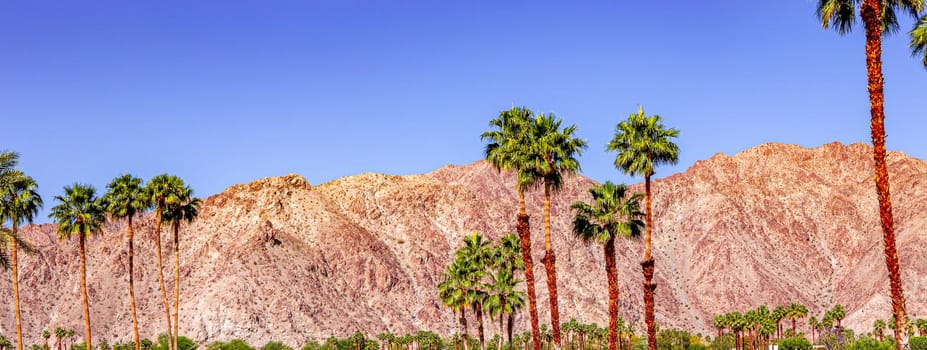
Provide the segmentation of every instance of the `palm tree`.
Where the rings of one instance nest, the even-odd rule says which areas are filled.
[[[448,266],[447,271],[442,273],[442,280],[438,285],[438,295],[443,305],[450,307],[455,313],[460,312],[460,321],[462,328],[463,342],[465,350],[468,348],[467,341],[467,328],[466,309],[468,305],[467,295],[469,287],[469,277],[472,267],[468,265],[468,261],[462,261],[458,259]]]
[[[845,317],[845,310],[843,306],[839,304],[837,304],[830,310],[832,318],[833,318],[836,323],[836,327],[838,328],[838,332],[842,327],[841,322],[844,317]],[[896,338],[899,339],[901,338]]]
[[[485,348],[485,342],[483,322],[483,306],[488,296],[483,285],[481,280],[485,276],[491,253],[489,242],[483,239],[482,233],[474,232],[464,238],[464,246],[456,252],[457,260],[462,261],[471,267],[466,275],[468,287],[465,294],[466,302],[473,310],[477,319],[478,333],[481,348]]]
[[[536,173],[529,171],[524,171],[526,160],[526,154],[530,154],[525,146],[527,125],[533,114],[529,109],[517,107],[501,112],[498,117],[490,121],[490,126],[494,129],[481,134],[481,139],[488,142],[484,149],[485,157],[497,171],[514,172],[516,176],[516,190],[518,194],[519,206],[516,229],[519,236],[525,270],[532,338],[534,350],[540,350],[540,332],[538,323],[537,306],[535,288],[533,259],[531,252],[529,216],[526,211],[524,192],[539,181]]]
[[[644,286],[645,322],[647,326],[648,350],[656,350],[656,332],[654,316],[654,293],[656,286],[653,282],[653,277],[655,265],[651,253],[651,239],[653,223],[652,216],[652,207],[651,178],[655,173],[655,166],[662,164],[676,164],[679,152],[678,147],[671,139],[678,137],[679,131],[672,128],[665,128],[659,115],[646,116],[641,105],[636,113],[630,114],[627,120],[621,122],[617,125],[614,137],[607,146],[608,151],[617,151],[617,155],[614,163],[617,168],[632,176],[643,175],[645,179],[646,230],[644,236],[644,242],[645,248],[643,260],[641,264],[645,281]]]
[[[563,176],[580,170],[580,165],[576,157],[582,154],[583,149],[587,147],[586,141],[575,137],[576,125],[571,125],[561,129],[562,120],[553,114],[538,114],[528,125],[526,143],[530,150],[527,155],[526,167],[537,174],[543,180],[544,194],[544,211],[545,255],[542,261],[546,270],[549,295],[553,341],[559,348],[561,344],[561,338],[557,290],[556,259],[551,242],[551,226],[550,222],[551,196],[562,189]]]
[[[14,152],[1,152],[0,157],[0,225],[9,221],[11,225],[11,230],[0,230],[0,236],[4,248],[9,244],[10,257],[8,261],[4,258],[0,265],[11,270],[12,274],[13,294],[14,304],[13,302],[16,332],[17,350],[23,350],[21,320],[18,269],[18,248],[28,253],[32,251],[31,247],[18,234],[18,227],[25,222],[32,223],[35,216],[43,203],[41,198],[37,191],[38,185],[32,178],[13,168],[18,163],[18,155]]]
[[[174,269],[175,274],[174,287],[174,306],[173,325],[174,329],[172,342],[174,349],[178,349],[177,342],[179,334],[179,293],[180,279],[179,232],[181,223],[185,222],[189,223],[195,220],[198,216],[201,200],[197,198],[193,197],[193,190],[188,186],[183,185],[175,189],[174,194],[176,200],[165,204],[162,215],[162,219],[171,224],[173,236]],[[182,181],[177,178],[177,183],[182,185]]]
[[[914,324],[918,331],[918,335],[922,337],[927,336],[927,320],[920,318],[919,318],[914,321]]]
[[[782,334],[781,320],[785,318],[788,311],[784,306],[780,305],[773,310],[771,317],[776,324],[777,332],[777,339],[781,338]]]
[[[815,332],[816,334],[819,327],[819,323],[816,317],[812,316],[809,320],[809,325],[811,329],[812,341],[812,346],[815,342]]]
[[[878,319],[874,321],[873,326],[873,332],[878,338],[880,342],[883,341],[884,334],[884,330],[886,326],[886,322],[882,319]]]
[[[796,320],[803,317],[807,316],[808,312],[807,308],[804,305],[796,303],[791,303],[787,308],[786,316],[792,321],[792,332],[796,335]]]
[[[137,318],[134,288],[134,245],[133,218],[151,208],[150,197],[146,195],[141,179],[129,174],[125,174],[114,179],[107,185],[108,191],[103,197],[103,201],[106,212],[114,219],[127,219],[127,237],[129,298],[133,324],[133,331],[135,350],[140,350],[140,341]]]
[[[57,350],[62,350],[61,347],[63,338],[67,337],[67,332],[64,328],[58,327],[54,330],[54,334],[56,338],[56,340]]]
[[[927,68],[927,15],[925,15],[919,19],[914,29],[912,29],[909,33],[911,37],[910,46],[913,55],[917,56],[921,56],[922,64]]]
[[[723,332],[727,325],[726,319],[723,314],[719,314],[717,315],[716,315],[712,322],[713,327],[715,327],[717,331],[717,337],[719,338],[723,336]]]
[[[55,196],[55,200],[59,202],[51,211],[50,217],[58,224],[58,230],[59,239],[66,240],[78,235],[80,251],[80,279],[85,325],[85,339],[86,349],[93,349],[92,344],[89,305],[86,284],[86,264],[85,243],[86,239],[95,234],[102,234],[102,226],[105,220],[104,211],[100,200],[96,199],[95,189],[89,185],[76,184],[64,188],[65,196]]]
[[[182,180],[174,175],[163,174],[154,177],[148,183],[145,188],[145,192],[148,197],[150,203],[155,206],[156,218],[155,238],[157,265],[162,302],[164,307],[168,338],[173,340],[173,333],[170,310],[163,274],[161,240],[161,229],[164,218],[165,207],[173,205],[181,201],[178,195],[184,187]],[[168,349],[174,350],[173,341],[168,341]]]
[[[629,195],[626,185],[621,184],[616,185],[609,181],[601,185],[596,186],[589,190],[592,198],[592,204],[579,201],[574,203],[571,207],[576,213],[572,223],[574,235],[586,242],[595,241],[604,245],[604,255],[609,297],[608,308],[609,315],[608,350],[617,350],[618,294],[619,290],[615,257],[615,237],[632,237],[639,236],[641,229],[644,224],[640,219],[642,215],[639,209],[640,194]]]
[[[47,350],[49,349],[48,340],[51,336],[51,333],[46,329],[47,330],[43,330],[41,335],[44,340],[44,344],[43,349]]]
[[[865,49],[871,120],[871,134],[873,150],[875,180],[883,238],[884,254],[890,282],[890,289],[894,314],[898,323],[905,319],[905,308],[899,261],[897,253],[888,172],[886,160],[884,100],[884,85],[881,60],[882,52],[882,35],[891,33],[899,29],[895,11],[906,12],[915,17],[925,8],[924,0],[894,0],[890,1],[870,0],[818,0],[817,13],[825,30],[832,26],[842,35],[851,31],[856,19],[856,5],[860,5],[860,12],[865,30]],[[901,330],[895,329],[895,337],[900,340],[902,335]],[[896,350],[901,350],[903,342],[897,341]],[[924,51],[922,45],[920,50],[915,42],[915,53]],[[922,30],[915,29],[919,34]]]
[[[490,287],[491,294],[488,300],[487,306],[491,312],[499,315],[500,333],[503,327],[503,318],[508,315],[507,339],[510,347],[512,346],[512,339],[514,323],[514,314],[525,305],[525,293],[514,289],[521,281],[515,278],[515,271],[524,269],[519,241],[516,235],[508,234],[501,237],[499,243],[492,251],[492,267],[497,271],[493,276],[493,281]]]

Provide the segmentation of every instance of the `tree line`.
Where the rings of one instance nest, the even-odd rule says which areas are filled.
[[[64,187],[63,194],[53,197],[56,204],[51,210],[49,216],[57,226],[57,234],[60,241],[72,241],[75,235],[79,246],[80,272],[80,285],[85,328],[84,341],[87,349],[93,349],[92,343],[91,316],[86,284],[87,268],[86,244],[89,237],[103,234],[103,225],[108,221],[126,220],[126,253],[128,269],[128,294],[133,324],[134,349],[140,350],[141,343],[138,330],[134,284],[134,233],[133,220],[152,209],[156,215],[155,241],[159,283],[165,315],[165,321],[169,350],[177,350],[178,343],[179,293],[180,283],[179,262],[180,229],[182,224],[194,221],[198,215],[201,200],[193,196],[193,189],[177,176],[164,174],[153,177],[146,185],[141,178],[126,174],[114,178],[107,186],[107,191],[100,196],[92,185],[77,183]],[[0,238],[4,243],[0,247],[0,266],[11,271],[16,338],[16,350],[23,350],[20,305],[20,291],[18,278],[19,252],[31,253],[35,248],[21,235],[19,229],[25,224],[31,224],[44,203],[37,191],[38,186],[35,180],[18,169],[19,153],[4,150],[0,155]],[[173,316],[163,273],[161,239],[163,223],[169,225],[172,238],[172,251],[174,259]],[[62,337],[57,328],[55,334],[60,341]],[[48,338],[46,329],[42,337]]]

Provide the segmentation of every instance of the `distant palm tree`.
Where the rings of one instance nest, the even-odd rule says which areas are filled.
[[[919,318],[915,320],[913,324],[914,324],[918,331],[919,336],[923,337],[927,335],[927,320],[920,318]]]
[[[839,304],[837,304],[830,310],[832,318],[833,318],[836,323],[836,328],[841,329],[842,327],[841,322],[842,320],[845,316],[845,310],[843,306]]]
[[[164,207],[162,216],[165,221],[171,224],[173,235],[174,270],[175,274],[174,287],[174,312],[173,325],[174,329],[172,342],[174,349],[178,349],[179,325],[179,293],[180,279],[179,232],[181,223],[185,222],[189,223],[195,220],[198,216],[201,200],[197,198],[193,197],[193,190],[188,186],[184,185],[175,189],[174,195],[178,200],[167,203]],[[181,180],[178,184],[182,184]]]
[[[482,134],[481,139],[488,142],[485,147],[484,152],[486,159],[497,171],[514,172],[516,176],[516,189],[519,199],[519,208],[516,229],[519,236],[525,268],[525,276],[529,306],[529,313],[531,325],[531,332],[534,350],[540,350],[540,331],[538,321],[534,274],[533,258],[531,254],[531,243],[529,217],[526,211],[524,192],[535,185],[540,180],[535,172],[525,170],[527,161],[526,156],[530,150],[526,148],[528,124],[534,113],[526,108],[514,107],[510,110],[501,112],[498,117],[490,121],[490,125],[493,129]]]
[[[918,21],[914,29],[912,29],[909,33],[911,37],[910,46],[913,55],[921,57],[922,64],[927,68],[927,15],[923,15]]]
[[[672,139],[678,137],[679,130],[664,127],[661,117],[657,115],[647,116],[640,105],[637,113],[630,114],[627,120],[620,122],[616,127],[615,135],[606,148],[610,151],[618,151],[614,165],[625,173],[634,176],[643,174],[645,182],[646,231],[644,237],[645,248],[642,266],[644,281],[645,322],[647,326],[648,350],[656,350],[656,332],[654,316],[654,294],[656,286],[653,282],[655,264],[651,254],[651,239],[653,223],[652,216],[652,207],[651,178],[655,173],[655,166],[662,164],[674,164],[678,161],[679,149]]]
[[[558,299],[557,288],[556,259],[551,242],[551,196],[562,188],[563,176],[579,171],[580,165],[576,157],[582,154],[583,149],[587,147],[586,141],[575,137],[576,126],[572,125],[562,128],[562,120],[553,114],[538,114],[533,120],[528,123],[528,135],[526,142],[530,150],[527,155],[526,167],[537,174],[543,180],[544,194],[544,211],[545,255],[542,261],[546,270],[549,295],[553,342],[559,347],[561,343]]]
[[[67,332],[64,328],[58,327],[54,330],[54,334],[56,338],[56,340],[57,350],[62,350],[62,346],[61,348],[63,338],[67,337]]]
[[[905,12],[915,17],[925,8],[924,0],[894,0],[890,1],[870,0],[818,0],[817,15],[825,29],[832,26],[842,35],[850,32],[856,21],[856,5],[860,6],[860,15],[864,24],[866,63],[871,119],[870,123],[874,163],[874,176],[882,230],[885,261],[889,276],[892,303],[895,319],[900,322],[905,319],[905,308],[899,261],[897,253],[889,180],[886,158],[886,144],[884,102],[884,83],[882,69],[882,36],[897,31],[898,25],[896,11]],[[916,40],[913,44],[915,54],[924,50]],[[902,339],[901,330],[895,330],[895,339]],[[902,350],[902,341],[896,341],[896,350]],[[919,29],[914,30],[921,33]]]
[[[66,335],[69,340],[69,344],[68,348],[69,350],[73,349],[74,345],[74,338],[76,334],[75,330],[71,329],[66,330]]]
[[[776,336],[779,340],[782,336],[782,328],[781,324],[782,320],[787,316],[788,311],[785,306],[779,305],[773,311],[771,317],[775,323],[777,330],[777,334]]]
[[[163,274],[161,240],[161,230],[164,219],[163,215],[166,207],[181,202],[177,195],[184,187],[182,180],[174,175],[162,174],[151,179],[146,186],[145,190],[150,202],[155,207],[156,219],[155,237],[156,249],[157,266],[159,281],[167,328],[167,335],[169,339],[173,339],[173,330],[170,309]],[[169,350],[176,350],[173,345],[173,341],[169,341],[168,346]]]
[[[512,342],[515,313],[525,306],[525,293],[515,289],[520,282],[515,276],[515,272],[524,269],[518,237],[514,234],[508,234],[501,237],[499,244],[492,249],[492,266],[496,271],[492,279],[492,283],[489,287],[490,295],[487,301],[487,306],[491,312],[499,316],[499,325],[501,334],[505,317],[507,314],[507,341],[511,348]]]
[[[815,332],[816,334],[819,327],[819,322],[816,317],[812,316],[809,320],[809,325],[811,329],[812,340],[812,344],[816,343],[815,342]]]
[[[67,240],[76,235],[78,236],[80,251],[80,279],[85,325],[85,339],[86,349],[93,349],[92,344],[89,304],[86,283],[86,263],[85,244],[86,238],[96,234],[102,234],[102,226],[105,220],[104,211],[100,201],[96,198],[95,189],[89,185],[75,184],[64,188],[65,195],[54,197],[59,204],[52,208],[50,216],[58,225],[57,229],[60,240]]]
[[[617,350],[618,332],[618,294],[619,290],[617,272],[617,265],[615,259],[615,238],[620,237],[632,237],[639,236],[644,223],[639,219],[643,216],[639,209],[640,194],[630,195],[626,186],[622,184],[616,185],[610,181],[589,190],[592,198],[592,204],[579,201],[574,203],[571,207],[575,212],[572,226],[574,234],[585,242],[595,241],[604,245],[604,256],[609,295],[608,308],[609,315],[608,350]]]
[[[135,350],[140,350],[140,341],[137,318],[134,288],[134,243],[133,220],[136,215],[144,213],[151,207],[150,197],[146,195],[142,180],[129,174],[125,174],[114,179],[107,185],[108,191],[103,197],[103,201],[106,212],[114,219],[127,219],[127,249],[129,292],[129,296],[133,325],[133,331]]]
[[[796,325],[797,327],[796,320],[807,316],[808,312],[807,308],[804,305],[796,303],[792,303],[788,306],[786,315],[792,322],[792,327],[791,329],[794,334],[797,334]]]
[[[32,223],[43,203],[41,198],[37,191],[38,185],[32,178],[14,169],[18,161],[18,154],[14,152],[0,152],[0,225],[10,221],[11,231],[0,229],[0,236],[4,249],[9,243],[10,258],[8,262],[4,254],[0,262],[3,267],[11,269],[12,277],[17,350],[23,350],[20,307],[18,268],[18,249],[22,249],[28,253],[33,251],[28,243],[18,235],[18,228],[24,223]]]
[[[882,319],[878,319],[874,321],[873,326],[873,332],[878,338],[881,343],[883,340],[884,334],[884,330],[886,326],[886,322]]]
[[[485,285],[483,285],[482,280],[486,273],[486,269],[490,261],[491,255],[490,242],[484,240],[482,234],[478,232],[474,232],[464,238],[464,246],[456,252],[457,260],[465,262],[470,268],[466,277],[468,279],[465,297],[467,304],[472,308],[477,319],[478,335],[481,349],[485,347],[484,327],[483,318],[483,306],[488,296]]]
[[[438,295],[443,305],[450,307],[455,313],[459,312],[463,338],[464,349],[468,349],[467,340],[467,326],[466,311],[468,304],[468,291],[470,287],[470,275],[473,267],[469,265],[467,261],[462,261],[458,259],[449,265],[446,271],[442,273],[442,281],[437,285]]]
[[[43,349],[47,350],[49,349],[48,340],[51,336],[51,333],[46,329],[47,330],[43,330],[41,335],[44,340],[44,344]]]
[[[723,336],[723,332],[725,328],[726,330],[727,324],[725,316],[726,315],[721,314],[715,315],[715,317],[712,322],[713,327],[716,328],[717,332],[717,337],[719,338]]]

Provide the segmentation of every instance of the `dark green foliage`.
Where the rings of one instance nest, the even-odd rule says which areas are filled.
[[[702,344],[692,344],[689,346],[689,350],[708,350],[708,347]]]
[[[921,336],[917,336],[913,337],[909,337],[909,344],[910,350],[927,350],[927,337]]]
[[[779,341],[779,350],[812,350],[812,345],[809,340],[806,339],[802,336],[796,336],[794,337],[786,338]]]
[[[198,346],[195,342],[188,338],[183,336],[178,336],[177,342],[178,350],[196,350]],[[169,341],[167,334],[161,333],[158,337],[158,343],[153,345],[149,348],[152,350],[169,350],[168,340]],[[144,346],[145,341],[142,341],[142,346]]]
[[[140,348],[143,349],[148,350],[152,349],[153,345],[153,343],[151,340],[147,339],[142,339],[140,342]]]
[[[863,336],[858,339],[847,346],[846,350],[891,350],[895,349],[893,341],[888,340],[880,342],[876,339],[867,336]]]
[[[657,350],[689,350],[691,345],[691,334],[685,331],[673,329],[669,329],[665,330],[661,330],[657,336]]]
[[[261,349],[262,350],[293,350],[292,348],[278,341],[271,341],[264,345]]]
[[[322,345],[316,341],[313,340],[303,346],[301,350],[318,350],[322,349]]]
[[[71,350],[86,350],[86,345],[84,342],[80,342],[82,343],[73,344],[70,349]]]
[[[713,339],[709,346],[710,350],[728,350],[732,349],[735,345],[735,340],[731,334],[724,334],[723,336],[717,337]]]
[[[228,342],[224,342],[218,341],[212,343],[208,345],[207,350],[256,350],[243,340],[239,339],[235,339]],[[182,346],[179,338],[178,340],[178,347],[182,349],[183,345]]]
[[[134,350],[135,346],[135,344],[132,340],[127,342],[117,342],[112,345],[112,350]],[[142,344],[141,349],[145,349],[143,341]]]

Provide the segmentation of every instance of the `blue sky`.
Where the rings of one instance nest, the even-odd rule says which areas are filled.
[[[616,124],[643,103],[646,113],[662,115],[668,125],[680,129],[681,159],[677,166],[658,169],[658,177],[680,171],[720,151],[729,154],[769,141],[815,146],[830,142],[869,142],[869,119],[862,29],[846,37],[821,29],[814,16],[814,0],[661,2],[637,1],[130,1],[57,2],[41,1],[0,1],[0,148],[21,152],[21,168],[37,179],[48,205],[64,186],[78,181],[102,188],[114,177],[126,171],[145,178],[167,172],[184,177],[201,197],[214,194],[233,184],[296,171],[315,184],[363,172],[406,174],[427,172],[446,164],[467,164],[482,158],[479,136],[499,111],[517,105],[559,115],[568,123],[575,123],[590,146],[582,158],[583,173],[597,180],[640,181],[620,175],[612,166],[614,155],[603,152]],[[927,159],[922,140],[927,72],[908,52],[906,33],[899,33],[884,42],[888,146]],[[905,17],[901,26],[907,30],[914,21]]]

